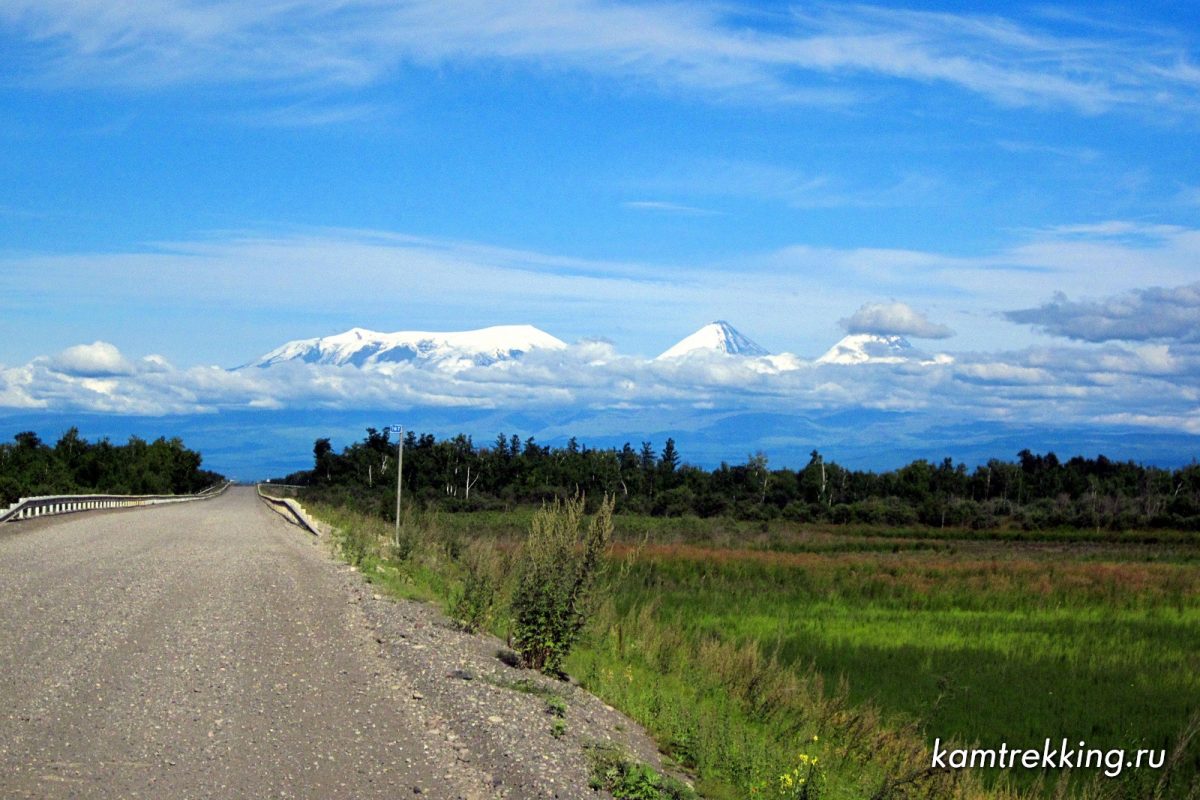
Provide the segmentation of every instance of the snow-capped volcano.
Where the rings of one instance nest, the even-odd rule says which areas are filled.
[[[406,331],[386,333],[357,328],[333,336],[291,341],[245,366],[267,367],[293,361],[318,364],[347,365],[369,368],[392,363],[412,363],[457,369],[472,366],[483,366],[518,357],[535,349],[564,349],[567,343],[531,325],[505,325],[460,332],[436,332]]]
[[[954,358],[944,354],[935,355],[931,358],[914,347],[903,336],[865,333],[859,333],[846,336],[819,358],[815,363],[845,365],[918,362],[923,364],[950,363]]]
[[[920,355],[912,345],[902,336],[861,333],[847,335],[818,359],[816,363],[829,364],[898,363],[910,360],[919,359]]]
[[[703,352],[755,357],[768,356],[769,352],[742,334],[725,321],[718,320],[704,326],[659,355],[658,359],[677,358],[697,352]]]

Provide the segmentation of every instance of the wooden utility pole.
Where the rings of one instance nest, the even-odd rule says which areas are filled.
[[[396,497],[395,543],[398,548],[400,541],[400,523],[401,517],[402,483],[403,453],[404,430],[402,425],[392,425],[390,429],[398,434],[397,446],[398,452],[397,486]]]

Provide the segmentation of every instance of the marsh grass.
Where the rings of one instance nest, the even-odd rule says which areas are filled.
[[[1005,558],[926,554],[788,553],[690,545],[649,545],[609,591],[613,599],[587,663],[572,664],[586,682],[654,728],[702,775],[719,776],[734,797],[745,784],[755,755],[802,733],[806,725],[843,748],[834,760],[888,766],[874,777],[885,788],[904,775],[916,776],[902,788],[912,797],[951,791],[936,775],[920,776],[902,750],[926,754],[934,736],[984,746],[1040,744],[1045,738],[1076,737],[1102,747],[1171,749],[1200,701],[1200,573],[1192,563],[1098,561],[1007,552]],[[978,787],[960,786],[952,791],[1023,790],[1041,797],[1060,779],[1020,770],[982,776]],[[737,753],[721,736],[738,714],[764,734]],[[695,693],[685,680],[659,691],[652,688],[689,667],[718,688],[709,696]],[[1200,772],[1200,755],[1194,746],[1178,759],[1172,793]],[[1071,778],[1069,797],[1108,790],[1080,774]],[[1142,797],[1147,774],[1127,774],[1117,784]],[[850,716],[827,714],[824,702],[844,705]],[[830,777],[830,796],[840,791],[837,770]],[[838,732],[825,729],[821,721],[839,718]],[[634,663],[636,678],[619,678]],[[671,697],[691,692],[686,701],[677,703]],[[693,754],[715,754],[707,764]],[[882,740],[868,731],[889,731]]]
[[[694,776],[700,795],[713,798],[786,797],[780,778],[801,768],[801,758],[820,759],[820,797],[830,800],[857,798],[1054,798],[1060,800],[1199,797],[1200,744],[1183,733],[1200,704],[1200,540],[1174,535],[1156,544],[1137,532],[1051,532],[1039,540],[1022,539],[1028,532],[1003,532],[993,537],[927,531],[831,530],[707,520],[696,530],[687,521],[620,516],[592,621],[563,666],[590,690],[647,726],[665,752]],[[344,530],[338,547],[370,577],[401,596],[435,600],[466,617],[504,637],[512,631],[512,565],[534,516],[525,512],[444,515],[410,519],[417,544],[405,558],[389,551],[388,524],[330,507],[313,511]],[[932,738],[985,746],[1027,746],[1063,736],[1082,738],[1097,747],[1162,748],[1172,753],[1170,770],[1129,772],[1114,781],[1089,773],[933,771],[928,768]]]

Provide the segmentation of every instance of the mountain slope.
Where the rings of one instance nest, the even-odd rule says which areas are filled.
[[[845,336],[814,363],[823,364],[850,365],[895,363],[919,363],[924,365],[949,364],[955,360],[948,354],[940,353],[931,357],[914,347],[902,336],[864,333]]]
[[[921,359],[921,355],[904,337],[895,335],[863,334],[851,334],[842,339],[816,361],[821,364],[901,363],[905,361]]]
[[[562,349],[567,346],[564,342],[531,325],[507,325],[460,332],[439,332],[405,331],[386,333],[357,328],[336,335],[288,342],[245,366],[264,367],[295,361],[307,363],[369,368],[391,363],[410,363],[455,368],[487,365],[514,358],[536,349]]]
[[[704,352],[743,356],[760,357],[769,355],[768,351],[742,334],[726,321],[718,320],[704,326],[659,355],[657,359],[667,359],[676,358],[699,352]]]

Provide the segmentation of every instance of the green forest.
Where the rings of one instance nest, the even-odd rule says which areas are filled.
[[[5,506],[23,497],[62,494],[100,493],[113,494],[181,494],[197,492],[223,479],[221,475],[201,468],[202,458],[198,452],[188,449],[179,438],[159,438],[150,443],[134,435],[123,445],[115,445],[106,438],[92,443],[81,437],[77,428],[72,427],[63,434],[53,446],[47,444],[33,431],[17,433],[12,442],[0,443],[0,506]]]
[[[947,457],[938,464],[920,459],[896,470],[877,472],[848,469],[814,451],[803,469],[772,469],[766,454],[752,454],[741,464],[723,463],[712,471],[687,463],[671,438],[659,450],[651,442],[606,449],[590,448],[573,438],[563,447],[545,446],[529,438],[501,434],[487,446],[478,446],[466,434],[440,440],[430,434],[407,433],[403,450],[403,493],[419,507],[449,511],[509,509],[554,498],[615,496],[618,512],[668,517],[725,517],[747,520],[929,526],[985,530],[1001,528],[1024,530],[1067,528],[1107,530],[1148,529],[1200,530],[1200,463],[1172,470],[1103,457],[1059,459],[1054,453],[1019,452],[1015,461],[992,460],[971,470]],[[394,502],[398,445],[384,432],[369,427],[364,438],[336,453],[328,438],[315,441],[313,468],[281,478],[283,482],[308,486],[320,497],[337,502],[349,502],[387,517]]]

